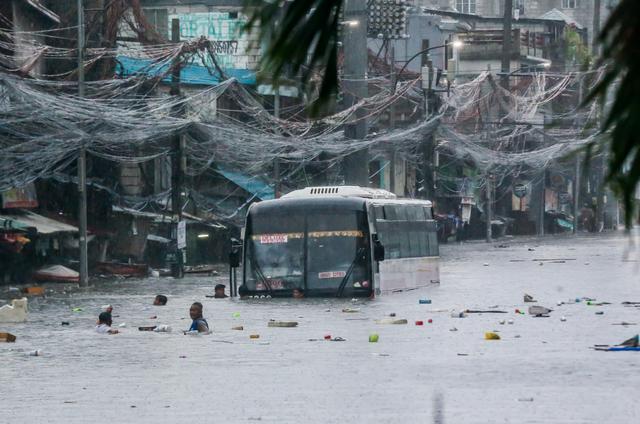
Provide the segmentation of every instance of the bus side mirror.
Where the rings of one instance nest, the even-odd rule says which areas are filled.
[[[237,249],[233,249],[229,254],[229,264],[231,268],[238,268],[240,265],[240,251]]]
[[[384,260],[385,256],[385,250],[383,245],[380,241],[376,233],[372,236],[373,240],[374,260],[379,262]]]

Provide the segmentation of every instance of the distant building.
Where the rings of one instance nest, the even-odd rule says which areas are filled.
[[[587,30],[588,42],[592,46],[595,30],[594,25],[595,5],[597,0],[513,0],[514,19],[533,18],[565,20]],[[485,17],[502,17],[504,13],[504,0],[414,0],[414,4],[419,6],[468,14],[473,14]],[[616,6],[619,0],[600,0],[599,21],[598,27],[602,28],[612,8]]]

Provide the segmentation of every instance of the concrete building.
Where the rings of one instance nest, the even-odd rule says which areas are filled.
[[[593,45],[594,36],[604,24],[612,8],[616,6],[619,0],[513,0],[514,19],[527,18],[535,18],[565,20],[587,30],[589,45]],[[485,17],[502,17],[504,13],[504,0],[413,0],[416,5],[424,7],[455,11],[460,13],[473,14]]]

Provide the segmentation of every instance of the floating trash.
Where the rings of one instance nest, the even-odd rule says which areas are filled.
[[[325,335],[324,338],[326,340],[331,340],[332,338],[333,337],[329,334],[327,335]]]
[[[242,330],[244,329],[243,326],[236,326],[231,328],[233,330],[243,331]]]
[[[171,332],[172,330],[172,328],[168,325],[159,325],[152,331],[157,332]]]
[[[448,330],[452,332],[456,332],[459,330],[455,327],[453,327]]]
[[[454,310],[454,311],[451,312],[451,317],[454,318],[465,318],[466,316],[465,312],[461,311],[459,312]]]
[[[430,304],[433,302],[429,299],[419,299],[419,304]]]
[[[417,321],[415,321],[415,325],[417,326],[421,326],[425,323],[423,321],[419,320]]]
[[[406,324],[409,322],[405,319],[394,319],[387,318],[383,319],[374,321],[378,324]]]
[[[137,328],[139,329],[137,330],[142,331],[154,331],[156,328],[156,326],[142,326]]]
[[[548,316],[548,314],[553,311],[552,310],[548,308],[542,306],[537,305],[531,306],[530,306],[528,310],[529,314],[538,317],[543,317]]]
[[[299,322],[293,321],[280,321],[270,320],[268,323],[268,327],[297,327],[298,323]]]
[[[40,350],[29,351],[29,356],[43,356],[43,352],[44,351]]]
[[[122,323],[117,326],[121,328],[126,328],[127,324],[126,326],[126,323]]]
[[[240,318],[240,313],[238,312],[234,312],[232,315],[233,318]]]
[[[260,335],[258,334],[252,334],[248,337],[251,339],[259,339],[260,337]]]
[[[602,311],[599,311],[595,312],[595,315],[604,315],[604,312]]]
[[[83,312],[83,308],[77,307],[76,308],[72,308],[72,312]]]
[[[532,296],[528,294],[524,294],[524,302],[527,303],[537,302]]]
[[[500,340],[500,336],[496,333],[494,332],[485,332],[485,336],[484,334],[485,340]]]
[[[346,313],[357,313],[361,311],[359,309],[351,308],[345,308],[341,310],[343,311],[341,312]]]
[[[0,334],[0,342],[3,342],[12,343],[16,341],[16,336],[10,333],[2,332]]]
[[[560,321],[564,322],[568,319],[564,316],[562,316],[560,319]]]
[[[499,323],[500,325],[504,325],[506,322],[505,320],[500,320]]]
[[[379,335],[375,333],[369,335],[369,342],[372,343],[377,343],[379,340]]]
[[[433,319],[428,319],[428,323],[431,324],[433,323]]]
[[[509,325],[513,325],[514,324],[514,320],[512,319],[510,319],[507,321]]]

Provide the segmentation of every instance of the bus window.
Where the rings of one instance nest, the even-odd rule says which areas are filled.
[[[383,220],[385,219],[384,210],[383,206],[379,205],[375,205],[373,208],[374,213],[374,217],[376,221],[379,220]]]
[[[247,285],[250,290],[275,290],[290,289],[302,284],[304,276],[304,216],[273,215],[269,216],[250,216],[246,243],[247,247],[246,280]]]
[[[355,288],[368,288],[370,283],[367,278],[368,260],[370,254],[369,241],[366,219],[364,212],[346,211],[345,212],[309,213],[307,219],[307,289],[316,290],[337,290],[344,280],[344,290],[348,293]]]
[[[390,221],[394,221],[398,219],[396,216],[396,210],[395,205],[385,205],[384,208],[384,215],[386,220]]]
[[[394,208],[396,212],[396,220],[401,221],[405,221],[410,220],[409,215],[408,217],[407,210],[408,208],[403,205],[394,205]]]

